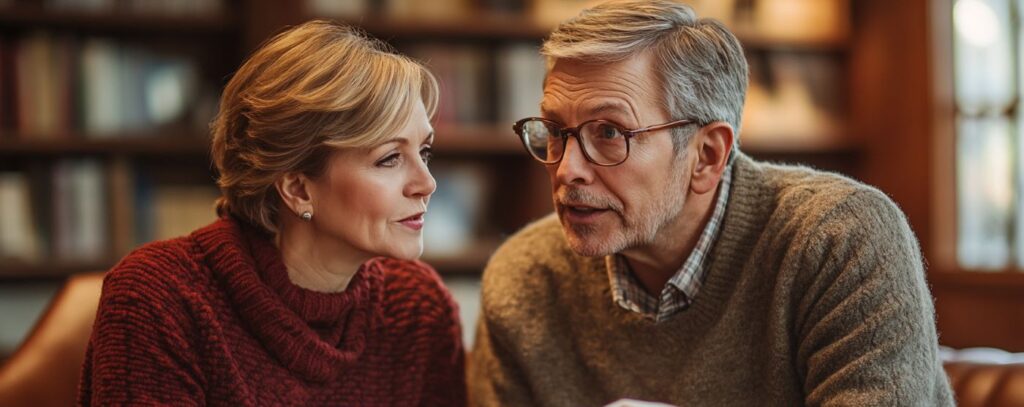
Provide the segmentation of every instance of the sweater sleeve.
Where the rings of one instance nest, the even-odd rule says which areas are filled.
[[[938,355],[933,305],[925,282],[922,261],[916,241],[903,215],[893,203],[877,190],[862,190],[850,195],[825,214],[803,241],[802,272],[809,274],[796,319],[798,367],[804,379],[805,402],[809,405],[953,405],[951,392]]]
[[[80,385],[78,405],[121,405],[130,404],[201,405],[205,403],[203,389],[194,356],[187,311],[179,294],[173,291],[174,283],[156,273],[156,266],[128,258],[109,273],[105,281],[96,320],[90,340]]]
[[[489,321],[486,312],[481,314],[477,326],[476,334],[470,361],[469,393],[471,406],[531,406],[536,405],[532,398],[531,392],[513,355],[503,344],[506,339],[494,334],[493,321]]]
[[[428,376],[425,386],[425,392],[422,405],[427,406],[447,406],[458,407],[466,405],[465,350],[462,344],[462,335],[457,305],[447,292],[443,291],[444,295],[443,315],[439,318],[441,322],[438,332],[437,348],[431,358],[428,368],[431,372]]]

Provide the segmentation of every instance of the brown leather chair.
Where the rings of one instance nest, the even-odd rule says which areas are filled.
[[[23,343],[0,369],[0,406],[10,407],[31,406],[68,406],[74,404],[82,365],[100,297],[103,273],[88,273],[70,277],[51,302],[49,306]]]
[[[997,364],[963,361],[953,361],[943,364],[948,376],[959,406],[964,407],[1002,407],[1015,406],[1024,407],[1024,363]]]

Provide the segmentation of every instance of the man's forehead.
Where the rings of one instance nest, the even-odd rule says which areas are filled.
[[[629,103],[622,99],[618,98],[599,98],[595,99],[588,99],[582,102],[578,108],[578,112],[587,115],[623,113],[628,113],[634,110]],[[553,104],[546,99],[541,104],[541,113],[547,116],[558,116],[560,108],[564,108],[564,106]]]

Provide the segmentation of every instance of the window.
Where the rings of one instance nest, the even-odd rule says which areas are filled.
[[[956,118],[957,184],[957,257],[961,267],[979,270],[1001,270],[1011,266],[1024,267],[1024,193],[1024,153],[1024,135],[1021,124],[1020,94],[1023,81],[1020,46],[1022,39],[1020,13],[1024,8],[1024,0],[956,0],[953,9],[954,33],[953,38]]]

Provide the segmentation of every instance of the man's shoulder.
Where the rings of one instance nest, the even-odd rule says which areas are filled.
[[[775,199],[776,215],[790,214],[784,217],[797,217],[808,220],[821,220],[822,217],[833,216],[855,215],[862,212],[885,212],[893,215],[900,212],[895,203],[885,194],[876,188],[843,175],[802,166],[757,163],[757,168],[762,184],[773,192]]]
[[[534,301],[527,298],[553,288],[558,278],[572,272],[582,258],[573,253],[566,242],[559,220],[555,214],[551,214],[526,226],[505,241],[490,259],[483,275],[483,299],[486,307],[491,292],[504,301],[517,300]]]

